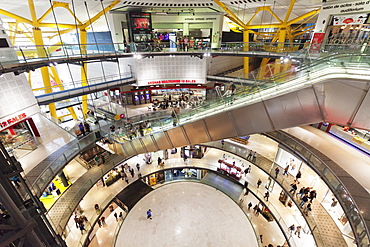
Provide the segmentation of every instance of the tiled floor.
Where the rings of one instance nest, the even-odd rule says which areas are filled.
[[[160,187],[147,195],[137,203],[127,216],[119,232],[116,244],[117,247],[124,246],[140,247],[141,246],[192,246],[196,247],[213,246],[242,246],[257,247],[258,245],[252,226],[238,205],[220,191],[206,185],[198,183],[179,182]],[[150,208],[153,212],[152,220],[146,218],[146,211]]]

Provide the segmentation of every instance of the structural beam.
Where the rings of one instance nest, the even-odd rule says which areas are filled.
[[[213,0],[213,1],[226,11],[227,15],[232,17],[232,21],[236,22],[236,23],[244,28],[245,28],[245,24],[231,11],[226,7],[226,5],[218,0]]]

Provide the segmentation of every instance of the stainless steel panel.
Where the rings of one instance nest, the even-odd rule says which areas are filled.
[[[136,155],[137,154],[133,148],[132,149],[131,142],[128,141],[128,142],[123,143],[122,145],[125,151],[125,152],[127,155],[128,156]]]
[[[241,135],[246,135],[254,133],[259,133],[274,130],[271,124],[264,106],[262,102],[251,105],[231,111],[238,133]]]
[[[218,115],[210,117],[205,119],[206,128],[208,129],[210,135],[213,140],[218,140],[237,136],[236,130],[235,130],[228,113],[223,113]]]
[[[148,152],[151,152],[158,151],[156,146],[151,136],[145,136],[141,139],[146,148]]]
[[[140,140],[141,139],[134,139],[136,140],[132,140],[132,144],[134,148],[138,154],[145,153],[147,152],[145,148],[143,146]]]
[[[186,124],[183,126],[188,137],[190,142],[193,144],[197,143],[201,143],[211,141],[208,137],[202,121],[197,121],[192,123]]]
[[[181,128],[182,127],[176,127],[178,128],[174,128],[167,131],[168,137],[170,138],[171,142],[172,143],[174,147],[179,147],[189,145],[189,144]]]
[[[152,135],[154,138],[158,146],[159,150],[169,149],[172,148],[172,147],[168,141],[168,140],[164,132],[157,132]]]
[[[365,96],[365,90],[368,84],[363,81],[357,81],[341,79],[335,79],[325,82],[325,105],[326,121],[334,123],[347,124],[355,113],[355,111],[360,104],[361,99]]]
[[[299,91],[293,92],[265,101],[265,105],[268,113],[273,124],[275,129],[279,130],[284,128],[297,126],[314,122],[320,121],[321,119],[320,109],[318,106],[314,92],[312,88],[307,88]]]
[[[370,129],[370,95],[369,91],[367,91],[362,103],[361,104],[358,110],[358,111],[354,117],[353,121],[351,126],[360,128],[369,129]],[[367,88],[370,86],[368,82],[366,86]]]

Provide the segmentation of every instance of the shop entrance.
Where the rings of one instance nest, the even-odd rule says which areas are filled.
[[[8,127],[0,132],[0,140],[8,152],[13,155],[18,159],[26,155],[31,152],[37,148],[37,141],[34,135],[39,135],[38,131],[34,125],[32,118],[24,120],[24,121]],[[35,130],[34,130],[28,125],[34,126]]]

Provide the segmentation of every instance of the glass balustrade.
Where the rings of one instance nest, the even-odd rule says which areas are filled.
[[[358,246],[368,246],[370,243],[368,234],[368,230],[366,226],[364,218],[361,215],[355,201],[351,196],[348,190],[345,186],[331,169],[322,160],[309,150],[301,144],[296,141],[281,131],[276,131],[274,132],[269,132],[267,136],[272,136],[272,137],[289,146],[293,151],[298,153],[306,159],[309,163],[313,165],[331,189],[332,192],[340,203],[345,213],[346,217],[350,218],[350,223],[357,242]],[[299,150],[306,150],[306,152],[302,152]],[[352,225],[355,223],[356,221],[356,225]]]

